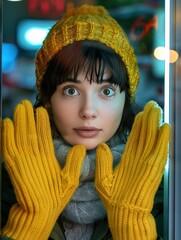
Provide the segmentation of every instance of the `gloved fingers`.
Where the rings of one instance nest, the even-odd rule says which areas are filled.
[[[105,197],[110,195],[113,181],[113,157],[111,152],[107,144],[103,143],[103,144],[98,145],[96,152],[96,161],[95,180],[95,184],[97,189],[101,194],[105,195]]]
[[[29,179],[33,179],[30,172],[29,173],[29,169],[26,168],[26,158],[22,158],[22,157],[16,147],[14,132],[14,126],[12,120],[11,120],[7,118],[3,122],[3,135],[2,133],[3,139],[3,146],[2,144],[4,157],[5,162],[5,166],[11,179],[11,181],[14,187],[15,191],[16,197],[19,203],[25,207],[27,207],[27,202],[31,203],[31,195],[33,195],[32,190],[30,193],[27,186],[29,185]]]
[[[22,159],[17,160],[18,164],[21,169],[22,178],[25,178],[24,183],[25,181],[26,186],[29,186],[29,191],[33,189],[39,189],[35,194],[34,198],[36,199],[37,192],[39,191],[39,196],[45,194],[50,195],[49,191],[52,180],[50,174],[50,168],[45,164],[52,160],[46,156],[46,160],[42,161],[43,157],[45,154],[44,152],[40,152],[40,149],[38,143],[38,138],[45,137],[38,134],[36,127],[37,123],[35,120],[34,111],[33,107],[30,101],[24,100],[20,105],[19,103],[15,111],[15,117],[16,131],[17,139],[19,140],[19,144],[18,148]],[[34,192],[32,190],[32,195]],[[26,174],[26,176],[22,175]],[[31,187],[30,185],[31,182]]]
[[[156,103],[154,107],[154,105],[150,108],[150,112],[147,114],[146,115],[143,121],[144,122],[143,125],[145,125],[145,129],[141,129],[144,130],[141,132],[140,145],[144,146],[143,147],[142,158],[147,158],[147,155],[148,157],[153,150],[154,152],[155,145],[157,142],[159,131],[162,115],[162,110]]]
[[[36,122],[38,141],[41,157],[43,167],[46,174],[46,178],[45,182],[47,182],[52,195],[52,199],[57,199],[57,196],[62,197],[67,196],[71,196],[77,186],[78,186],[81,169],[86,150],[84,146],[80,145],[74,146],[69,152],[66,159],[66,164],[62,170],[55,156],[50,126],[49,117],[46,109],[42,107],[36,108]]]
[[[139,141],[140,137],[140,132],[142,128],[143,116],[143,112],[139,112],[136,116],[131,130],[130,135],[129,134],[128,140],[126,144],[126,149],[127,147],[130,151],[131,148],[135,150],[135,151],[138,146]]]
[[[8,118],[7,118],[3,120],[2,139],[2,147],[3,153],[5,160],[6,164],[7,164],[13,167],[14,166],[16,162],[14,161],[17,154],[18,154],[17,151],[15,140],[14,131],[14,126],[12,120]]]
[[[36,133],[35,119],[34,114],[34,109],[32,103],[28,100],[23,100],[21,104],[20,103],[20,107],[22,107],[23,108],[24,106],[25,112],[26,115],[25,115],[27,122],[26,121],[28,132],[30,132],[32,134]]]
[[[125,173],[122,177],[122,181],[124,181],[122,188],[122,192],[127,192],[129,185],[132,186],[134,181],[136,186],[137,179],[141,176],[142,170],[153,147],[157,138],[158,132],[158,120],[160,117],[160,111],[157,104],[151,100],[145,107],[143,112],[140,112],[136,117],[129,137],[126,146],[125,151],[119,165],[120,168],[124,169]],[[133,197],[131,194],[135,195],[133,186],[128,192],[132,199]],[[152,118],[156,119],[152,127]],[[140,185],[135,187],[138,188]]]
[[[46,108],[40,107],[36,109],[36,126],[37,130],[38,144],[41,154],[45,155],[46,158],[49,158],[50,163],[50,167],[52,164],[52,158],[54,158],[55,157],[54,152],[53,142],[52,138],[50,125],[49,118]],[[48,162],[47,164],[49,164]]]
[[[63,170],[63,174],[66,178],[66,176],[71,176],[71,178],[76,180],[78,177],[78,180],[80,176],[83,163],[86,152],[85,146],[81,145],[74,145],[69,151],[66,158],[66,162],[64,167]]]
[[[120,181],[122,184],[121,190],[122,192],[127,191],[127,186],[128,182],[133,182],[134,176],[136,173],[137,169],[137,165],[140,164],[140,157],[142,153],[141,149],[140,149],[138,144],[139,144],[140,133],[142,126],[143,116],[143,112],[141,112],[137,114],[134,121],[131,132],[128,138],[124,152],[119,164],[117,166],[115,170],[117,173],[118,171],[117,175],[122,178]]]
[[[150,171],[147,167],[149,157],[152,155],[156,148],[157,141],[158,137],[160,121],[161,117],[161,111],[158,105],[153,100],[146,105],[142,114],[142,124],[139,124],[141,127],[138,133],[140,133],[139,138],[136,139],[137,143],[134,143],[135,148],[132,148],[136,151],[132,151],[133,153],[129,159],[129,162],[126,157],[125,163],[123,167],[126,171],[128,180],[127,181],[127,185],[132,185],[131,183],[135,182],[136,189],[138,189],[141,185],[142,180],[144,179],[143,184],[146,183],[146,179],[143,176],[149,177]],[[129,196],[133,199],[135,195],[134,193],[134,189],[130,190]],[[126,191],[126,183],[121,190]],[[149,171],[148,176],[147,176],[145,171]],[[135,133],[136,132],[138,128],[136,124],[135,130],[136,128]],[[136,186],[136,182],[138,182],[138,186]],[[132,136],[134,140],[134,137],[136,134]],[[131,191],[132,192],[134,196],[131,195]],[[136,122],[137,118],[136,120],[135,118],[135,124]],[[139,183],[137,180],[139,179]]]
[[[128,138],[123,155],[121,159],[120,165],[122,165],[122,167],[128,171],[128,175],[130,171],[134,171],[132,168],[136,167],[137,163],[139,160],[140,156],[142,153],[140,148],[139,147],[140,132],[142,127],[143,116],[143,112],[141,112],[136,115],[131,131],[131,132]],[[129,162],[128,160],[129,158]]]
[[[41,156],[39,152],[38,145],[36,128],[35,123],[34,113],[32,104],[28,100],[24,100],[19,104],[17,106],[14,113],[14,122],[15,134],[16,144],[20,157],[21,158],[16,157],[16,161],[23,177],[23,174],[26,174],[27,182],[31,182],[31,179],[37,180],[39,182],[38,178],[39,179],[41,179],[41,174],[39,174],[39,168],[38,161],[40,161]]]
[[[86,151],[84,146],[80,145],[74,146],[69,152],[66,159],[66,163],[63,169],[61,171],[61,167],[58,162],[55,156],[50,125],[49,118],[46,108],[40,107],[36,109],[36,118],[37,128],[38,142],[41,155],[41,159],[43,162],[43,166],[45,170],[48,183],[50,189],[52,193],[52,197],[54,200],[58,196],[64,197],[62,195],[70,196],[72,195],[79,183],[80,174],[84,157]],[[55,189],[54,185],[57,186]]]
[[[132,191],[126,190],[130,193],[129,194],[128,198],[135,204],[139,206],[146,207],[152,207],[152,203],[156,192],[160,183],[164,172],[164,168],[167,161],[168,151],[168,146],[170,135],[170,125],[168,124],[164,124],[160,129],[158,140],[152,152],[144,162],[141,169],[139,170],[139,174],[135,175],[134,182],[135,182],[134,187],[130,185]],[[138,194],[135,193],[139,193],[139,198],[138,195]]]
[[[8,118],[6,118],[3,122],[3,132],[2,137],[3,135],[3,142],[2,146],[5,163],[6,168],[11,178],[14,177],[14,176],[16,172],[16,176],[20,176],[21,174],[22,166],[19,162],[21,161],[21,156],[19,153],[15,140],[15,135],[14,126],[12,120]]]
[[[153,151],[152,156],[149,161],[149,164],[153,164],[153,165],[157,166],[158,171],[163,169],[166,163],[167,158],[168,154],[169,143],[170,139],[170,134],[171,128],[169,124],[165,123],[164,123],[160,129],[159,131],[158,140],[155,146],[155,150]]]
[[[54,151],[53,143],[50,126],[49,117],[46,109],[42,107],[38,107],[36,110],[36,123],[38,142],[38,146],[40,153],[40,158],[38,162],[39,166],[41,166],[41,168],[43,172],[42,176],[44,184],[47,194],[49,194],[54,200],[61,196],[62,191],[61,186],[61,168],[55,156]]]
[[[22,157],[24,155],[23,151],[25,148],[26,150],[28,145],[27,138],[27,133],[26,116],[24,107],[21,102],[20,104],[17,105],[14,112],[14,119],[13,117],[14,123],[15,137],[16,145],[18,149],[18,150]]]
[[[57,196],[60,196],[59,192],[55,194],[55,188],[58,192],[58,188],[59,184],[61,187],[60,171],[60,167],[55,157],[54,152],[53,143],[52,139],[50,126],[48,114],[45,108],[41,107],[38,107],[35,114],[36,118],[36,127],[38,142],[38,149],[40,153],[39,159],[37,159],[37,164],[39,168],[40,168],[42,172],[41,176],[44,187],[47,195],[52,197],[52,199],[56,199]]]
[[[37,136],[36,124],[34,110],[32,103],[28,100],[24,100],[23,102],[22,100],[22,105],[24,106],[25,110],[25,117],[27,121],[26,124],[27,124],[26,129],[27,129],[28,143],[32,148],[37,148],[38,145]]]
[[[55,155],[54,154],[54,150],[52,137],[50,124],[49,119],[49,117],[46,109],[42,107],[40,107],[36,109],[36,124],[38,141],[39,147],[42,153],[43,151],[45,155],[51,157],[52,159]]]
[[[16,106],[16,108],[14,114],[14,122],[15,132],[16,144],[18,149],[21,154],[21,156],[24,156],[25,158],[25,151],[27,155],[27,152],[34,154],[34,148],[37,148],[37,138],[35,124],[34,114],[32,105],[28,100],[24,100],[24,101]]]
[[[150,114],[151,114],[153,110],[157,105],[154,101],[150,101],[145,107],[143,111],[138,113],[135,118],[131,131],[130,135],[129,135],[125,150],[132,153],[132,155],[138,156],[142,155],[145,147],[145,142],[147,139],[148,123],[148,121],[151,126],[152,122],[152,118],[150,118]],[[156,130],[156,132],[158,128],[157,126]]]
[[[145,146],[149,146],[149,148],[152,148],[152,144],[155,140],[156,136],[157,138],[159,119],[160,115],[160,108],[159,108],[157,103],[153,101],[149,101],[144,108],[143,113],[143,122],[140,134],[139,147],[141,150],[142,148],[142,153],[143,155],[143,150],[145,150]],[[151,147],[150,145],[151,143]]]
[[[66,196],[67,192],[73,193],[78,186],[81,173],[82,165],[85,157],[86,151],[85,146],[81,145],[75,145],[77,146],[73,146],[68,153],[66,158],[66,162],[64,167],[61,173],[62,185],[62,189],[64,195],[64,192]]]

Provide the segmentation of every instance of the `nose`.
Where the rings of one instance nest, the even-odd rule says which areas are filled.
[[[80,117],[83,119],[95,119],[97,116],[97,108],[96,99],[92,96],[93,97],[89,96],[86,96],[82,102],[82,103],[80,111]]]

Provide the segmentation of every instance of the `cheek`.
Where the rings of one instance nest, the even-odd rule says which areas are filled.
[[[120,124],[122,117],[123,109],[119,107],[120,108],[115,108],[110,111],[107,112],[107,116],[106,116],[109,126],[112,126],[113,129],[118,128]]]
[[[59,102],[57,104],[57,102],[52,100],[51,105],[52,103],[52,109],[53,117],[55,124],[61,134],[62,132],[67,125],[69,125],[70,119],[71,119],[70,116],[70,112],[72,112],[71,106],[65,106],[67,105]]]
[[[115,125],[116,128],[117,126],[118,128],[121,121],[123,113],[123,111],[125,103],[125,94],[123,94],[125,93],[121,94],[116,98],[114,102],[113,101],[110,105],[106,105],[104,110],[103,108],[104,113],[105,112],[107,120],[109,120],[110,124],[112,123],[112,125],[113,129]]]
[[[123,114],[124,107],[125,103],[125,98],[121,98],[119,102],[114,104],[113,108],[112,109],[113,111],[109,114],[111,115],[112,113],[112,119],[111,117],[110,123],[108,128],[109,138],[113,136],[117,131],[121,123],[122,118]]]
[[[56,125],[59,130],[60,127],[60,129],[64,128],[65,125],[69,125],[70,117],[69,118],[70,114],[70,110],[64,107],[61,108],[61,107],[58,109],[54,109],[52,110],[53,114],[53,117]]]

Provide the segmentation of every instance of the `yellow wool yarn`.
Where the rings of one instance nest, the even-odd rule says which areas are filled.
[[[111,17],[106,9],[102,6],[82,5],[83,6],[68,8],[64,17],[60,20],[52,27],[47,36],[43,42],[42,46],[37,53],[35,61],[36,67],[37,89],[40,93],[42,80],[47,68],[48,62],[54,57],[57,52],[67,45],[76,41],[85,40],[94,40],[104,44],[113,49],[122,59],[125,64],[128,73],[130,88],[130,94],[133,99],[137,88],[139,80],[139,72],[134,51],[128,40],[128,39],[120,25]]]
[[[5,165],[12,182],[16,196],[17,202],[11,208],[6,225],[2,230],[2,234],[12,239],[21,240],[47,240],[54,226],[57,219],[79,185],[79,180],[83,162],[85,156],[86,150],[83,145],[77,145],[71,148],[67,155],[65,167],[61,167],[55,156],[48,114],[45,108],[41,107],[37,108],[35,114],[33,106],[30,101],[25,100],[16,106],[14,114],[14,120],[7,118],[3,120],[3,144],[2,148],[5,161]]]
[[[109,225],[114,240],[133,240],[137,239],[142,240],[156,240],[157,238],[156,226],[155,221],[151,213],[153,206],[155,195],[162,178],[164,172],[164,168],[167,161],[168,151],[168,147],[170,136],[170,125],[162,122],[162,110],[155,101],[149,101],[146,105],[143,111],[137,114],[123,154],[118,165],[113,170],[113,157],[109,147],[105,143],[101,144],[97,147],[96,154],[95,186],[106,208]]]

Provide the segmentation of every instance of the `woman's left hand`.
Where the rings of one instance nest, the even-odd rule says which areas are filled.
[[[112,164],[113,160],[111,151],[106,144],[100,144],[97,149],[95,186],[107,210],[109,225],[111,231],[114,239],[118,240],[122,239],[126,240],[135,239],[140,239],[145,240],[152,239],[156,239],[156,228],[154,219],[150,212],[153,206],[154,198],[162,177],[167,159],[169,138],[170,134],[170,125],[161,123],[162,110],[155,102],[151,101],[146,106],[143,111],[136,116],[125,150],[120,162],[113,171]]]

